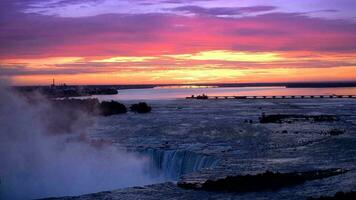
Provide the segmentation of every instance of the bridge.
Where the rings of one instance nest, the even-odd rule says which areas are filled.
[[[273,96],[209,96],[204,94],[202,95],[196,95],[198,96],[193,95],[189,97],[186,97],[186,99],[198,99],[202,100],[213,99],[217,100],[230,99],[319,99],[330,98],[328,99],[335,98],[349,98],[356,99],[356,95],[293,95]]]

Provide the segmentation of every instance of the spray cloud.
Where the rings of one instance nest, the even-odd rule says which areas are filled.
[[[53,196],[76,195],[138,185],[142,185],[156,182],[147,173],[147,160],[119,150],[111,145],[96,147],[82,139],[72,139],[86,137],[87,127],[95,122],[95,118],[73,110],[61,111],[57,110],[41,96],[35,96],[31,101],[16,94],[5,87],[0,87],[0,199],[29,199]]]

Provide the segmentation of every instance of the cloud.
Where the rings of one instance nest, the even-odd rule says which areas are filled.
[[[222,7],[216,5],[216,0],[206,1],[200,0],[192,1],[164,0],[150,1],[142,0],[130,1],[132,7],[136,9],[136,4],[151,4],[146,13],[137,10],[132,11],[128,5],[121,7],[120,13],[113,14],[111,9],[102,11],[109,14],[101,14],[93,13],[89,16],[49,16],[42,13],[24,13],[23,11],[33,5],[40,3],[46,8],[53,9],[58,7],[68,5],[85,3],[87,1],[54,1],[51,6],[44,6],[43,1],[33,0],[3,0],[0,9],[0,72],[9,76],[23,75],[62,74],[111,73],[128,70],[146,72],[153,70],[185,69],[208,65],[212,68],[226,68],[233,69],[282,67],[287,68],[299,68],[312,67],[321,68],[345,66],[356,66],[350,57],[344,59],[342,55],[356,52],[356,24],[354,20],[313,17],[315,13],[334,14],[339,11],[315,8],[316,11],[282,12],[279,5],[264,4],[249,6],[233,6],[227,3]],[[265,52],[283,54],[283,60],[278,62],[244,62],[224,56],[217,60],[207,59],[192,59],[196,55],[218,51],[232,52],[235,56],[242,52],[252,55],[258,55]],[[313,55],[330,53],[333,60],[325,57],[318,59],[314,57],[309,60],[303,60],[304,55],[293,60],[284,58],[288,55],[296,56],[298,52],[307,52]],[[77,57],[83,60],[66,63],[53,63],[52,57]],[[168,58],[163,55],[190,55],[188,59]],[[25,59],[42,59],[38,63],[28,62],[18,62]],[[97,1],[89,1],[93,3],[102,3]],[[96,60],[109,62],[92,62]],[[18,60],[12,63],[8,60]]]
[[[162,72],[176,70],[180,70],[185,71],[201,69],[222,70],[222,69],[231,70],[254,70],[282,68],[296,69],[315,68],[313,69],[340,68],[354,68],[356,64],[355,57],[355,53],[328,53],[306,52],[281,52],[277,53],[263,52],[254,53],[250,52],[245,52],[221,51],[208,51],[191,54],[186,54],[164,55],[156,57],[118,57],[95,59],[80,59],[79,61],[65,62],[57,59],[53,59],[52,64],[45,64],[37,68],[39,62],[45,62],[46,58],[38,59],[19,60],[19,63],[14,62],[10,65],[0,65],[0,77],[44,75],[67,75],[100,74],[123,73],[129,72],[133,73],[137,73],[141,72],[149,74],[155,72]]]
[[[275,9],[275,7],[271,6],[263,6],[243,7],[218,7],[208,8],[197,6],[181,6],[183,7],[178,7],[171,9],[174,11],[178,11],[190,14],[201,15],[222,16],[230,16],[246,14],[255,13],[260,12],[271,11]]]
[[[181,54],[212,50],[257,51],[352,51],[356,49],[356,24],[350,21],[315,18],[296,13],[270,13],[261,15],[237,18],[220,18],[199,16],[191,17],[166,14],[137,14],[133,15],[119,14],[103,15],[91,17],[74,18],[46,17],[28,14],[20,15],[8,20],[0,20],[1,29],[0,34],[0,58],[17,57],[38,57],[61,56],[79,57],[94,56],[148,56],[166,54]]]

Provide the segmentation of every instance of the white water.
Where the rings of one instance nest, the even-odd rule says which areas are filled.
[[[151,166],[151,170],[150,173],[154,176],[162,176],[166,179],[171,180],[176,180],[183,175],[191,173],[196,172],[205,168],[211,168],[217,165],[219,161],[218,159],[212,156],[202,155],[204,154],[198,154],[190,151],[182,150],[166,150],[146,149],[143,154],[149,157],[150,162]]]

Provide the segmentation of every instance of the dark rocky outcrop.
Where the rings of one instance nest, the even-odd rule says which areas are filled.
[[[104,116],[108,116],[118,114],[122,114],[127,113],[127,109],[125,105],[115,101],[109,101],[111,102],[105,101],[100,103],[100,114]]]
[[[345,131],[340,129],[335,128],[330,130],[326,133],[332,136],[334,136],[341,135],[345,133]]]
[[[151,112],[152,109],[147,103],[143,102],[139,102],[141,103],[131,105],[130,108],[131,111],[137,113],[147,113]]]
[[[338,169],[329,169],[325,170],[318,170],[303,172],[299,172],[283,173],[266,171],[266,172],[262,174],[252,175],[247,175],[229,176],[225,178],[216,180],[206,180],[203,184],[199,185],[188,183],[180,182],[177,186],[187,189],[196,189],[210,191],[235,192],[256,192],[270,190],[277,190],[281,188],[286,187],[297,185],[305,182],[306,181],[320,179],[337,175],[347,172],[346,170]]]
[[[314,197],[310,197],[306,200],[355,200],[356,198],[356,192],[354,191],[350,191],[352,192],[339,192],[337,193],[333,196],[327,197],[329,196],[323,196],[315,198]]]

